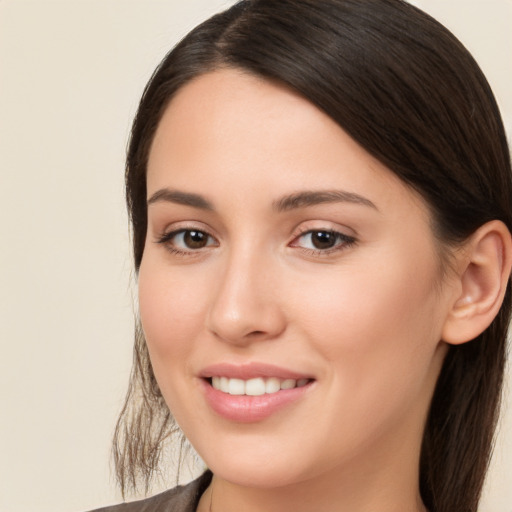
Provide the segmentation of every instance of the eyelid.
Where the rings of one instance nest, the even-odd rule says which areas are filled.
[[[333,222],[319,219],[310,221],[302,222],[293,230],[291,237],[293,239],[310,232],[321,231],[326,231],[339,233],[345,237],[358,239],[358,235],[356,231],[348,226]]]
[[[219,242],[216,236],[212,234],[212,230],[208,227],[205,227],[203,223],[197,222],[185,221],[183,222],[177,222],[167,226],[157,234],[155,234],[155,243],[163,245],[168,251],[175,255],[182,256],[187,256],[191,257],[200,255],[205,251],[218,246]],[[180,247],[173,244],[172,241],[175,237],[182,233],[186,233],[188,231],[195,231],[205,234],[209,239],[208,243],[203,247],[195,248],[190,248]],[[210,243],[211,240],[215,243]]]
[[[211,234],[206,231],[202,229],[192,228],[179,228],[162,234],[157,241],[157,243],[164,243],[170,240],[180,234],[188,232],[197,232],[202,233],[212,240],[217,240]],[[191,251],[195,251],[192,248]]]
[[[288,246],[299,250],[307,255],[314,256],[326,257],[335,253],[338,253],[347,249],[358,242],[357,237],[352,229],[345,227],[343,228],[338,225],[334,225],[329,222],[314,221],[306,223],[301,225],[295,230],[291,241]],[[325,248],[313,248],[303,247],[298,244],[298,240],[306,235],[320,232],[331,233],[337,237],[336,243],[333,247]],[[355,234],[349,234],[345,231],[349,231]]]
[[[332,234],[348,243],[352,243],[355,242],[355,238],[338,231],[330,229],[310,229],[300,234],[293,239],[292,243],[308,234],[319,233],[327,233]]]
[[[184,220],[163,224],[162,222],[161,227],[156,223],[153,230],[155,241],[163,237],[174,233],[175,234],[182,231],[200,231],[206,233],[217,240],[218,236],[214,234],[214,230],[208,225],[203,222],[194,220]]]

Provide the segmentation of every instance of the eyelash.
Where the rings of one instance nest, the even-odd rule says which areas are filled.
[[[297,234],[290,245],[292,247],[296,247],[306,254],[312,256],[327,256],[344,250],[352,246],[357,242],[356,238],[332,229],[307,229]],[[320,233],[334,237],[335,246],[323,249],[317,249],[301,247],[293,243],[307,235],[320,234]]]
[[[324,257],[344,250],[352,246],[357,242],[356,238],[331,229],[306,229],[295,236],[289,246],[297,248],[307,255]],[[215,240],[213,236],[203,230],[191,228],[181,228],[164,234],[159,237],[156,242],[165,246],[168,251],[177,256],[195,256],[200,254],[202,250],[212,246],[216,246],[216,244],[210,244],[208,240]],[[320,233],[334,237],[335,246],[323,249],[317,249],[301,247],[295,242],[306,236]],[[198,233],[207,237],[207,245],[196,249],[190,248],[186,250],[179,248],[172,244],[172,240],[179,235],[185,235],[193,232]]]
[[[172,244],[172,240],[179,235],[184,235],[188,233],[198,233],[207,237],[207,239],[216,240],[209,234],[203,230],[192,228],[182,228],[163,234],[157,239],[157,243],[165,245],[166,249],[173,254],[179,256],[194,256],[199,254],[201,250],[214,244],[207,244],[205,247],[196,249],[190,248],[187,250],[181,249]]]

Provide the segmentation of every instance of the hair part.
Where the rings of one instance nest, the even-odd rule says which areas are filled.
[[[165,109],[177,91],[199,75],[228,66],[292,88],[335,120],[353,139],[423,197],[430,208],[434,232],[444,249],[460,244],[488,220],[499,219],[512,229],[512,195],[510,157],[501,117],[489,85],[472,56],[452,34],[430,16],[401,0],[244,0],[193,29],[165,58],[146,85],[133,126],[127,157],[126,174],[127,204],[133,231],[133,246],[136,271],[141,264],[147,228],[146,167],[153,138]],[[489,328],[473,341],[449,348],[435,391],[424,432],[420,465],[420,488],[423,502],[431,512],[476,512],[490,457],[499,408],[506,353],[506,337],[512,304],[509,285],[501,310]],[[114,457],[121,489],[135,488],[141,476],[147,489],[160,461],[162,443],[178,430],[163,400],[151,367],[142,330],[138,326],[130,386],[114,437]]]

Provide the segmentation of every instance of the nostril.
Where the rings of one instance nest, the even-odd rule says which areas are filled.
[[[279,306],[270,301],[265,304],[247,300],[233,293],[228,296],[227,291],[223,296],[215,300],[211,305],[206,322],[206,327],[216,338],[228,343],[244,346],[249,343],[262,341],[276,338],[285,330],[286,320]]]

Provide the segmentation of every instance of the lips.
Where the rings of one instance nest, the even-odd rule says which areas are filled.
[[[306,378],[310,380],[313,376],[274,365],[263,363],[252,362],[239,365],[227,363],[223,363],[210,365],[202,370],[199,375],[201,378],[211,378],[217,376],[224,376],[228,378],[236,378],[246,380],[259,377],[264,378],[269,378],[273,377],[282,380],[291,379],[298,380]]]
[[[296,402],[306,396],[315,381],[311,376],[272,365],[256,363],[242,365],[220,364],[208,366],[200,374],[202,382],[202,387],[207,403],[215,413],[231,421],[246,423],[261,421]]]

